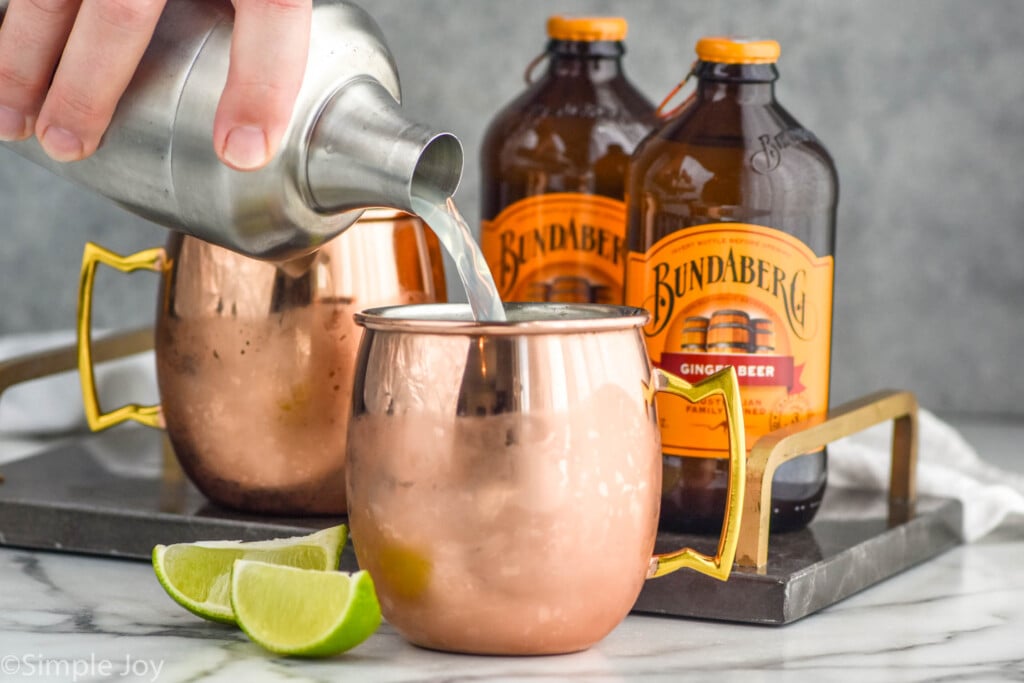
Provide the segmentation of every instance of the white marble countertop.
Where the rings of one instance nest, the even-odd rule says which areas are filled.
[[[588,651],[572,655],[518,658],[478,657],[426,651],[407,644],[387,625],[355,650],[336,658],[312,661],[277,658],[251,643],[236,629],[199,620],[173,603],[158,585],[149,563],[0,548],[0,681],[283,681],[528,681],[741,680],[854,680],[859,681],[1024,680],[1024,520],[1017,516],[974,544],[960,546],[807,618],[783,627],[764,627],[631,615],[607,638]],[[958,419],[953,422],[989,463],[1024,472],[1020,445],[1024,440],[1024,421],[1006,422]],[[9,441],[0,462],[32,447]]]

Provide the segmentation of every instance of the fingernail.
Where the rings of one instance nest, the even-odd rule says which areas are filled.
[[[40,143],[47,155],[59,162],[77,161],[83,158],[83,144],[79,137],[66,129],[54,126],[48,126],[40,138]]]
[[[20,112],[14,109],[0,105],[0,140],[9,141],[20,140],[28,136],[25,116]]]
[[[253,170],[261,167],[266,163],[268,150],[265,133],[260,128],[253,126],[240,126],[231,130],[226,139],[223,155],[228,164],[239,170]]]

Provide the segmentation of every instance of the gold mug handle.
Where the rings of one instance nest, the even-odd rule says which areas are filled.
[[[725,580],[729,577],[735,558],[739,536],[746,479],[746,454],[742,407],[737,378],[734,368],[730,366],[693,385],[670,373],[655,368],[652,379],[651,401],[655,392],[663,392],[682,397],[695,403],[714,395],[721,395],[725,405],[729,443],[729,472],[725,514],[717,551],[713,557],[687,547],[674,552],[655,555],[652,559],[647,578],[659,577],[683,568],[690,568],[720,580]]]
[[[94,284],[97,265],[102,263],[124,273],[145,269],[158,273],[165,271],[166,253],[163,248],[152,248],[127,256],[118,255],[92,242],[87,242],[83,254],[78,293],[77,334],[78,366],[82,390],[84,408],[88,424],[92,431],[100,431],[129,420],[133,420],[147,426],[161,428],[165,426],[160,405],[144,406],[129,404],[107,413],[102,412],[96,389],[93,359],[91,322]]]

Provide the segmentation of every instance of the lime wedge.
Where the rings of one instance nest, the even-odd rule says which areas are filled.
[[[312,657],[334,655],[350,649],[367,639],[381,624],[382,617],[371,576],[365,570],[350,574],[334,571],[317,571],[241,559],[235,561],[231,581],[231,603],[239,626],[252,640],[266,649],[277,654]]]
[[[155,546],[152,553],[152,561],[157,578],[168,594],[178,603],[195,614],[209,620],[232,624],[236,621],[230,605],[230,587],[233,562],[237,559],[250,559],[274,564],[319,570],[336,570],[347,538],[346,525],[338,525],[306,536],[251,542],[229,541],[214,541]]]

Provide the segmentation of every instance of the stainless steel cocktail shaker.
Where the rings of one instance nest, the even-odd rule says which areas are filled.
[[[293,115],[277,156],[261,171],[239,172],[224,166],[214,154],[213,120],[228,68],[233,11],[228,0],[175,0],[168,3],[146,52],[97,151],[87,160],[60,164],[47,157],[35,139],[3,145],[52,171],[105,196],[145,218],[252,257],[279,260],[311,251],[345,229],[368,207],[388,207],[410,211],[413,193],[448,196],[456,191],[464,162],[461,145],[455,136],[407,121],[399,108],[400,92],[397,69],[379,28],[364,10],[343,0],[319,0],[314,3],[308,63]],[[0,0],[0,19],[8,1]]]

